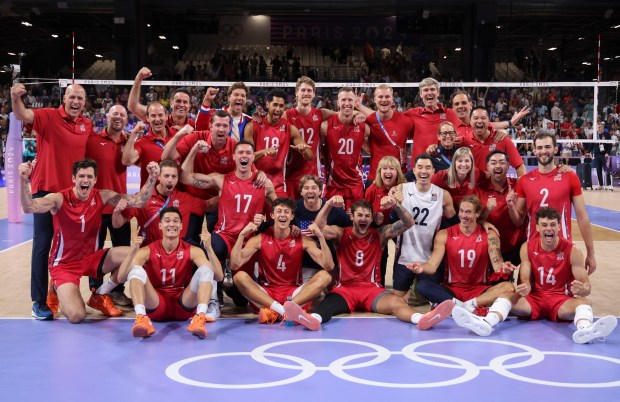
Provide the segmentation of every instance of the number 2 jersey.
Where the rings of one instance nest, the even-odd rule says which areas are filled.
[[[573,245],[570,241],[560,237],[558,246],[553,251],[546,251],[542,248],[540,239],[538,238],[528,242],[528,254],[531,265],[531,276],[533,280],[532,288],[532,292],[548,292],[560,295],[569,295],[569,284],[573,279],[572,271],[570,261]]]
[[[78,200],[72,187],[59,191],[63,198],[62,206],[53,217],[54,234],[49,259],[49,266],[52,267],[61,264],[79,261],[93,253],[99,248],[98,237],[101,223],[104,204],[99,191],[93,188],[87,200],[83,201]]]

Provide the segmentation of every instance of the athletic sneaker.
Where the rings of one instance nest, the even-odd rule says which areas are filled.
[[[31,313],[32,317],[38,320],[53,320],[53,313],[45,303],[40,303],[35,301],[33,304],[32,311]]]
[[[58,297],[53,285],[52,281],[49,286],[46,303],[52,313],[52,314],[56,314],[58,312],[59,308],[59,302]]]
[[[452,311],[452,316],[457,324],[461,327],[468,329],[480,336],[489,336],[492,331],[492,326],[482,318],[478,316],[471,313],[465,309],[459,306],[455,306]]]
[[[278,321],[281,317],[278,313],[274,311],[269,308],[261,308],[259,311],[259,324],[272,324]]]
[[[208,306],[205,317],[207,322],[212,322],[217,321],[215,320],[221,316],[221,314],[219,304],[219,302],[215,300],[211,300],[208,305]]]
[[[145,315],[138,314],[135,321],[131,331],[134,337],[148,337],[156,333],[156,331],[151,322],[149,317]]]
[[[292,301],[285,301],[284,306],[286,320],[291,320],[296,323],[302,325],[308,329],[312,331],[316,331],[320,329],[321,324],[318,319],[309,314],[300,307],[299,305]]]
[[[111,297],[115,305],[127,307],[132,307],[133,305],[132,299],[127,296],[126,295],[123,291],[117,291],[113,290],[110,294]]]
[[[573,339],[575,343],[580,344],[584,344],[592,341],[597,338],[603,338],[609,335],[615,328],[617,324],[617,320],[616,317],[610,315],[601,318],[587,327],[576,331],[573,334]]]
[[[187,329],[190,332],[194,335],[202,339],[206,337],[207,333],[205,326],[207,319],[204,313],[195,314],[192,319]]]
[[[423,330],[428,330],[436,324],[444,320],[450,316],[452,312],[455,305],[452,300],[445,300],[430,311],[422,316],[417,324],[418,329]]]
[[[94,309],[98,310],[107,316],[116,317],[122,315],[122,311],[116,307],[115,307],[111,297],[107,294],[104,295],[98,294],[93,290],[91,296],[88,301],[87,305]]]

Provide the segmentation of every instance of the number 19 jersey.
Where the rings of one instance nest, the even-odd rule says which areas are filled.
[[[475,231],[468,236],[462,233],[459,225],[450,226],[447,230],[447,237],[445,253],[446,257],[445,276],[444,283],[451,284],[457,284],[476,285],[487,284],[489,269],[488,240],[488,236],[482,226],[478,224]]]

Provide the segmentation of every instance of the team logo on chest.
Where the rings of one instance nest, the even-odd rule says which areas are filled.
[[[482,242],[482,236],[480,235],[478,235],[476,239],[476,243],[481,242]]]
[[[91,201],[90,206],[95,206],[96,204],[96,200],[93,198]]]
[[[491,152],[493,151],[496,150],[496,143],[492,143],[491,145],[490,143],[489,150]]]
[[[177,254],[177,260],[182,260],[184,257],[184,251],[178,251]]]
[[[296,242],[293,238],[291,241],[290,239],[289,246],[291,248],[292,248],[296,246]]]
[[[360,131],[360,129],[358,125],[355,125],[354,130],[354,132],[359,133]]]
[[[557,255],[557,261],[563,261],[564,259],[564,252],[558,252]]]
[[[80,126],[80,131],[84,132],[86,131],[85,126],[86,125],[82,124]]]
[[[220,160],[220,165],[227,165],[228,163],[228,159],[229,161],[228,157],[222,157]]]
[[[396,131],[394,131],[396,130],[392,131],[391,136],[393,137],[397,137],[397,135],[398,135]]]
[[[432,193],[431,196],[431,202],[434,202],[438,200],[438,194],[436,193]]]
[[[318,119],[317,115],[313,115],[312,117],[312,121],[318,121]]]
[[[554,178],[554,182],[557,181],[562,181],[562,174],[559,173],[555,175]]]
[[[440,115],[440,119],[442,120],[446,120],[447,118],[446,113],[441,113]]]
[[[175,199],[173,202],[173,207],[178,208],[180,204],[179,200]]]
[[[285,126],[284,124],[280,126],[280,130],[281,132],[285,132],[286,130],[286,124]]]

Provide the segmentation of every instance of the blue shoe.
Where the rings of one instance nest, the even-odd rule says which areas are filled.
[[[33,305],[31,314],[33,318],[34,318],[38,320],[53,320],[53,314],[47,305],[48,304],[38,302],[34,302]]]

